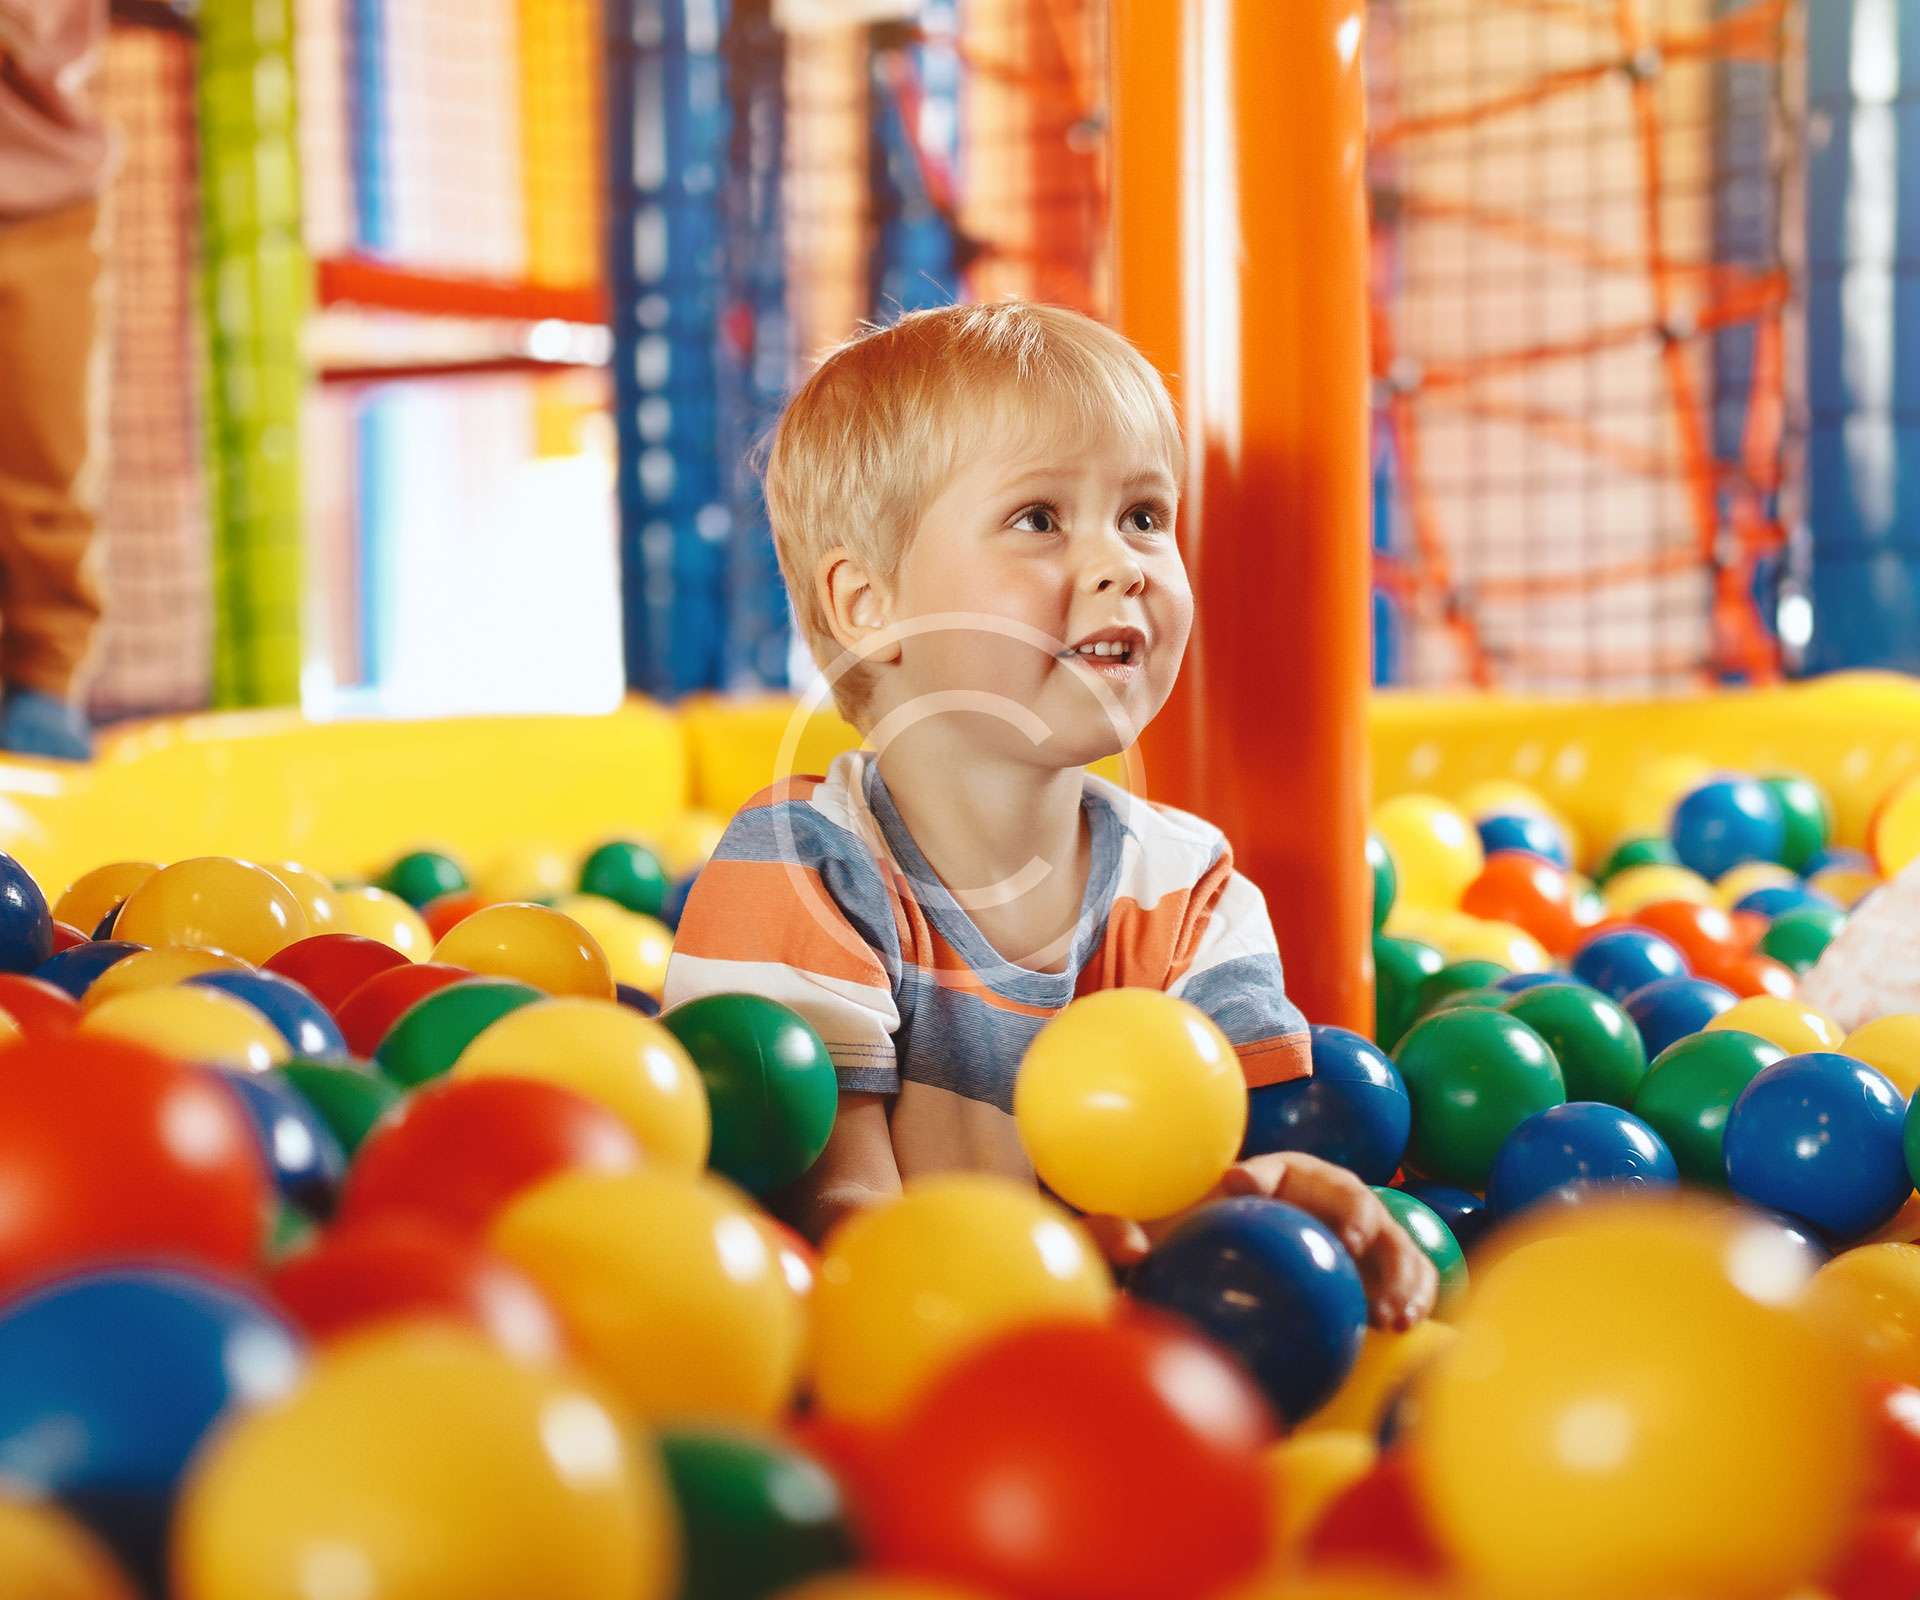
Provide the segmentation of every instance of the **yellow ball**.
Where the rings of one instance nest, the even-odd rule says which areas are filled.
[[[1881,885],[1882,881],[1875,873],[1842,865],[1825,868],[1807,880],[1808,887],[1829,897],[1845,908],[1851,909]]]
[[[549,845],[523,845],[513,847],[494,858],[484,870],[475,875],[471,886],[482,900],[490,903],[559,899],[573,888],[576,877],[575,868],[565,853]]]
[[[0,1495],[0,1593],[26,1600],[134,1600],[135,1591],[112,1559],[88,1531],[53,1505]]]
[[[1386,848],[1396,869],[1398,900],[1407,905],[1449,910],[1457,909],[1464,894],[1484,866],[1484,853],[1475,826],[1456,808],[1430,795],[1409,794],[1396,796],[1377,807],[1372,816],[1372,830]]]
[[[295,896],[267,870],[249,862],[217,857],[200,857],[176,863],[155,873],[130,896],[115,921],[115,937],[151,946],[184,945],[221,950],[258,966],[288,944],[308,935],[307,916]]]
[[[301,1387],[287,1401],[225,1424],[195,1461],[174,1523],[174,1593],[178,1600],[533,1600],[665,1600],[678,1592],[678,1518],[649,1446],[628,1441],[623,1421],[594,1389],[564,1370],[517,1362],[463,1331],[413,1323],[368,1333],[321,1350]]]
[[[728,819],[710,811],[688,810],[671,819],[657,831],[653,847],[671,876],[682,877],[704,865],[718,845],[728,825]]]
[[[1905,1384],[1920,1384],[1920,1246],[1902,1242],[1884,1242],[1855,1247],[1833,1258],[1816,1273],[1807,1293],[1808,1306],[1840,1343],[1857,1352],[1873,1375]]]
[[[927,1381],[980,1342],[1015,1327],[1050,1319],[1104,1320],[1116,1294],[1109,1272],[1091,1239],[1069,1213],[1024,1184],[984,1174],[951,1174],[919,1180],[900,1197],[856,1214],[828,1236],[814,1292],[813,1350],[816,1399],[825,1413],[860,1421],[883,1422],[898,1416]]]
[[[309,934],[318,934],[336,931],[334,924],[335,901],[338,892],[330,880],[317,872],[296,863],[274,863],[267,868],[298,900],[307,915]]]
[[[82,875],[63,893],[53,907],[53,916],[90,936],[108,912],[126,899],[160,870],[156,863],[141,861],[125,861],[106,865]]]
[[[1891,878],[1920,855],[1920,776],[1911,776],[1894,786],[1875,809],[1869,824],[1867,846],[1882,877]]]
[[[1451,1346],[1458,1332],[1447,1324],[1428,1319],[1405,1331],[1368,1327],[1357,1361],[1335,1395],[1317,1412],[1300,1425],[1298,1433],[1357,1431],[1374,1435],[1387,1408],[1404,1386]]]
[[[1504,1595],[1776,1597],[1821,1573],[1852,1525],[1866,1469],[1867,1442],[1856,1367],[1799,1304],[1808,1272],[1805,1250],[1769,1222],[1701,1199],[1603,1201],[1514,1231],[1495,1259],[1479,1268],[1453,1350],[1428,1373],[1413,1454],[1416,1477],[1439,1534],[1470,1576]]]
[[[431,932],[416,910],[391,892],[372,886],[338,891],[334,900],[334,922],[331,931],[354,934],[378,941],[415,961],[425,961],[434,944]]]
[[[454,1076],[508,1076],[539,1079],[571,1090],[606,1107],[626,1124],[651,1160],[670,1170],[696,1175],[705,1169],[711,1138],[710,1108],[704,1082],[680,1041],[664,1025],[613,1001],[568,998],[538,1002],[509,1013],[476,1036],[454,1066]]]
[[[126,1039],[183,1060],[262,1072],[290,1058],[286,1039],[256,1009],[221,991],[196,987],[144,988],[119,995],[85,1014],[80,1021],[81,1032]]]
[[[1629,916],[1647,905],[1666,900],[1681,900],[1703,905],[1716,904],[1713,886],[1703,877],[1683,867],[1659,864],[1644,864],[1627,868],[1612,876],[1600,891],[1603,905],[1611,915]]]
[[[547,1180],[510,1202],[490,1231],[491,1246],[533,1278],[558,1311],[580,1356],[637,1416],[652,1421],[769,1421],[781,1415],[793,1395],[804,1337],[803,1312],[746,1196],[719,1180],[652,1168],[617,1174],[574,1171]]]
[[[1875,1067],[1893,1083],[1903,1099],[1910,1100],[1920,1088],[1920,1015],[1895,1014],[1878,1018],[1863,1024],[1846,1037],[1840,1048],[1842,1053]]]
[[[1714,883],[1714,897],[1720,906],[1731,910],[1742,898],[1759,889],[1773,887],[1799,887],[1799,876],[1779,864],[1764,862],[1749,862],[1726,871]]]
[[[1514,972],[1546,971],[1552,966],[1551,958],[1537,940],[1517,926],[1501,921],[1477,918],[1463,912],[1396,906],[1390,915],[1385,930],[1390,936],[1417,940],[1437,948],[1449,962],[1482,959],[1496,961]]]
[[[1275,1512],[1273,1544],[1276,1563],[1284,1565],[1297,1557],[1304,1542],[1334,1499],[1373,1468],[1379,1452],[1370,1432],[1323,1430],[1300,1432],[1269,1448],[1263,1460],[1271,1487]]]
[[[434,950],[433,960],[487,975],[513,978],[557,996],[580,996],[611,1000],[616,990],[606,956],[593,936],[575,920],[548,907],[511,903],[485,907],[467,917],[447,933]]]
[[[657,996],[661,991],[672,950],[672,932],[658,919],[631,911],[600,895],[580,894],[565,897],[554,907],[583,926],[601,946],[616,980]]]
[[[169,946],[135,953],[112,964],[88,987],[80,1001],[83,1012],[90,1012],[116,997],[147,989],[170,987],[199,974],[221,970],[251,971],[249,964],[222,952],[182,946]]]
[[[1158,990],[1123,988],[1095,992],[1073,1001],[1035,1035],[1019,1066],[1012,1105],[1020,1138],[1039,1177],[1059,1196],[1082,1211],[1148,1220],[1182,1211],[1205,1197],[1236,1158],[1247,1124],[1247,1089],[1239,1058],[1218,1025],[1196,1007]]]
[[[1746,997],[1705,1025],[1707,1031],[1736,1030],[1753,1034],[1768,1040],[1789,1054],[1840,1050],[1843,1031],[1825,1015],[1794,1000],[1768,995]]]

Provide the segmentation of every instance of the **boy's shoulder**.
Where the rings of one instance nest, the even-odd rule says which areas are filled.
[[[878,835],[864,798],[859,750],[837,756],[824,774],[798,774],[780,778],[749,797],[736,812],[723,838],[723,848],[752,847],[761,858],[813,861],[825,856],[872,856]]]
[[[1152,801],[1132,793],[1113,782],[1089,772],[1087,780],[1090,791],[1112,808],[1126,829],[1138,854],[1164,867],[1191,870],[1196,877],[1224,857],[1230,862],[1232,851],[1223,830],[1205,818],[1162,802]]]

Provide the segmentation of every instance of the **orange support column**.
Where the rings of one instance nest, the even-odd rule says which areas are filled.
[[[1113,16],[1114,274],[1117,324],[1163,368],[1184,411],[1190,458],[1180,536],[1198,601],[1195,632],[1179,687],[1142,742],[1149,793],[1218,822],[1270,904],[1292,992],[1311,1020],[1371,1030],[1370,880],[1363,860],[1369,787],[1366,716],[1370,576],[1364,111],[1361,60],[1363,0],[1116,0]]]

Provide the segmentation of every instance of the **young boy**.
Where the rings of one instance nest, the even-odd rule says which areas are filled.
[[[1252,1087],[1308,1073],[1307,1027],[1287,996],[1267,908],[1218,829],[1191,814],[1145,802],[1082,768],[1130,745],[1170,694],[1192,624],[1193,600],[1173,531],[1184,453],[1169,399],[1155,370],[1117,333],[1066,309],[1006,302],[922,311],[836,349],[791,400],[772,441],[765,486],[778,554],[802,631],[866,748],[835,759],[825,776],[787,779],[756,795],[735,818],[687,902],[665,984],[666,1005],[716,991],[753,991],[788,1003],[819,1031],[838,1069],[842,1102],[830,1144],[785,1203],[811,1236],[923,1173],[968,1168],[1034,1180],[1010,1113],[1016,1069],[1033,1034],[1077,995],[1121,985],[1159,988],[1209,1012],[1235,1046]],[[1375,1321],[1405,1327],[1432,1307],[1433,1269],[1357,1177],[1309,1156],[1250,1160],[1229,1172],[1223,1190],[1276,1194],[1317,1214],[1347,1240],[1367,1276]],[[1116,1260],[1136,1258],[1148,1240],[1132,1223],[1092,1219]],[[1284,692],[1285,641],[1274,641],[1275,693]]]

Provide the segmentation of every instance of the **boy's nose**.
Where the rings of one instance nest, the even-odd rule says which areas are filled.
[[[1119,549],[1105,551],[1089,566],[1092,592],[1099,593],[1116,590],[1124,594],[1134,594],[1145,587],[1145,571],[1123,544]]]

